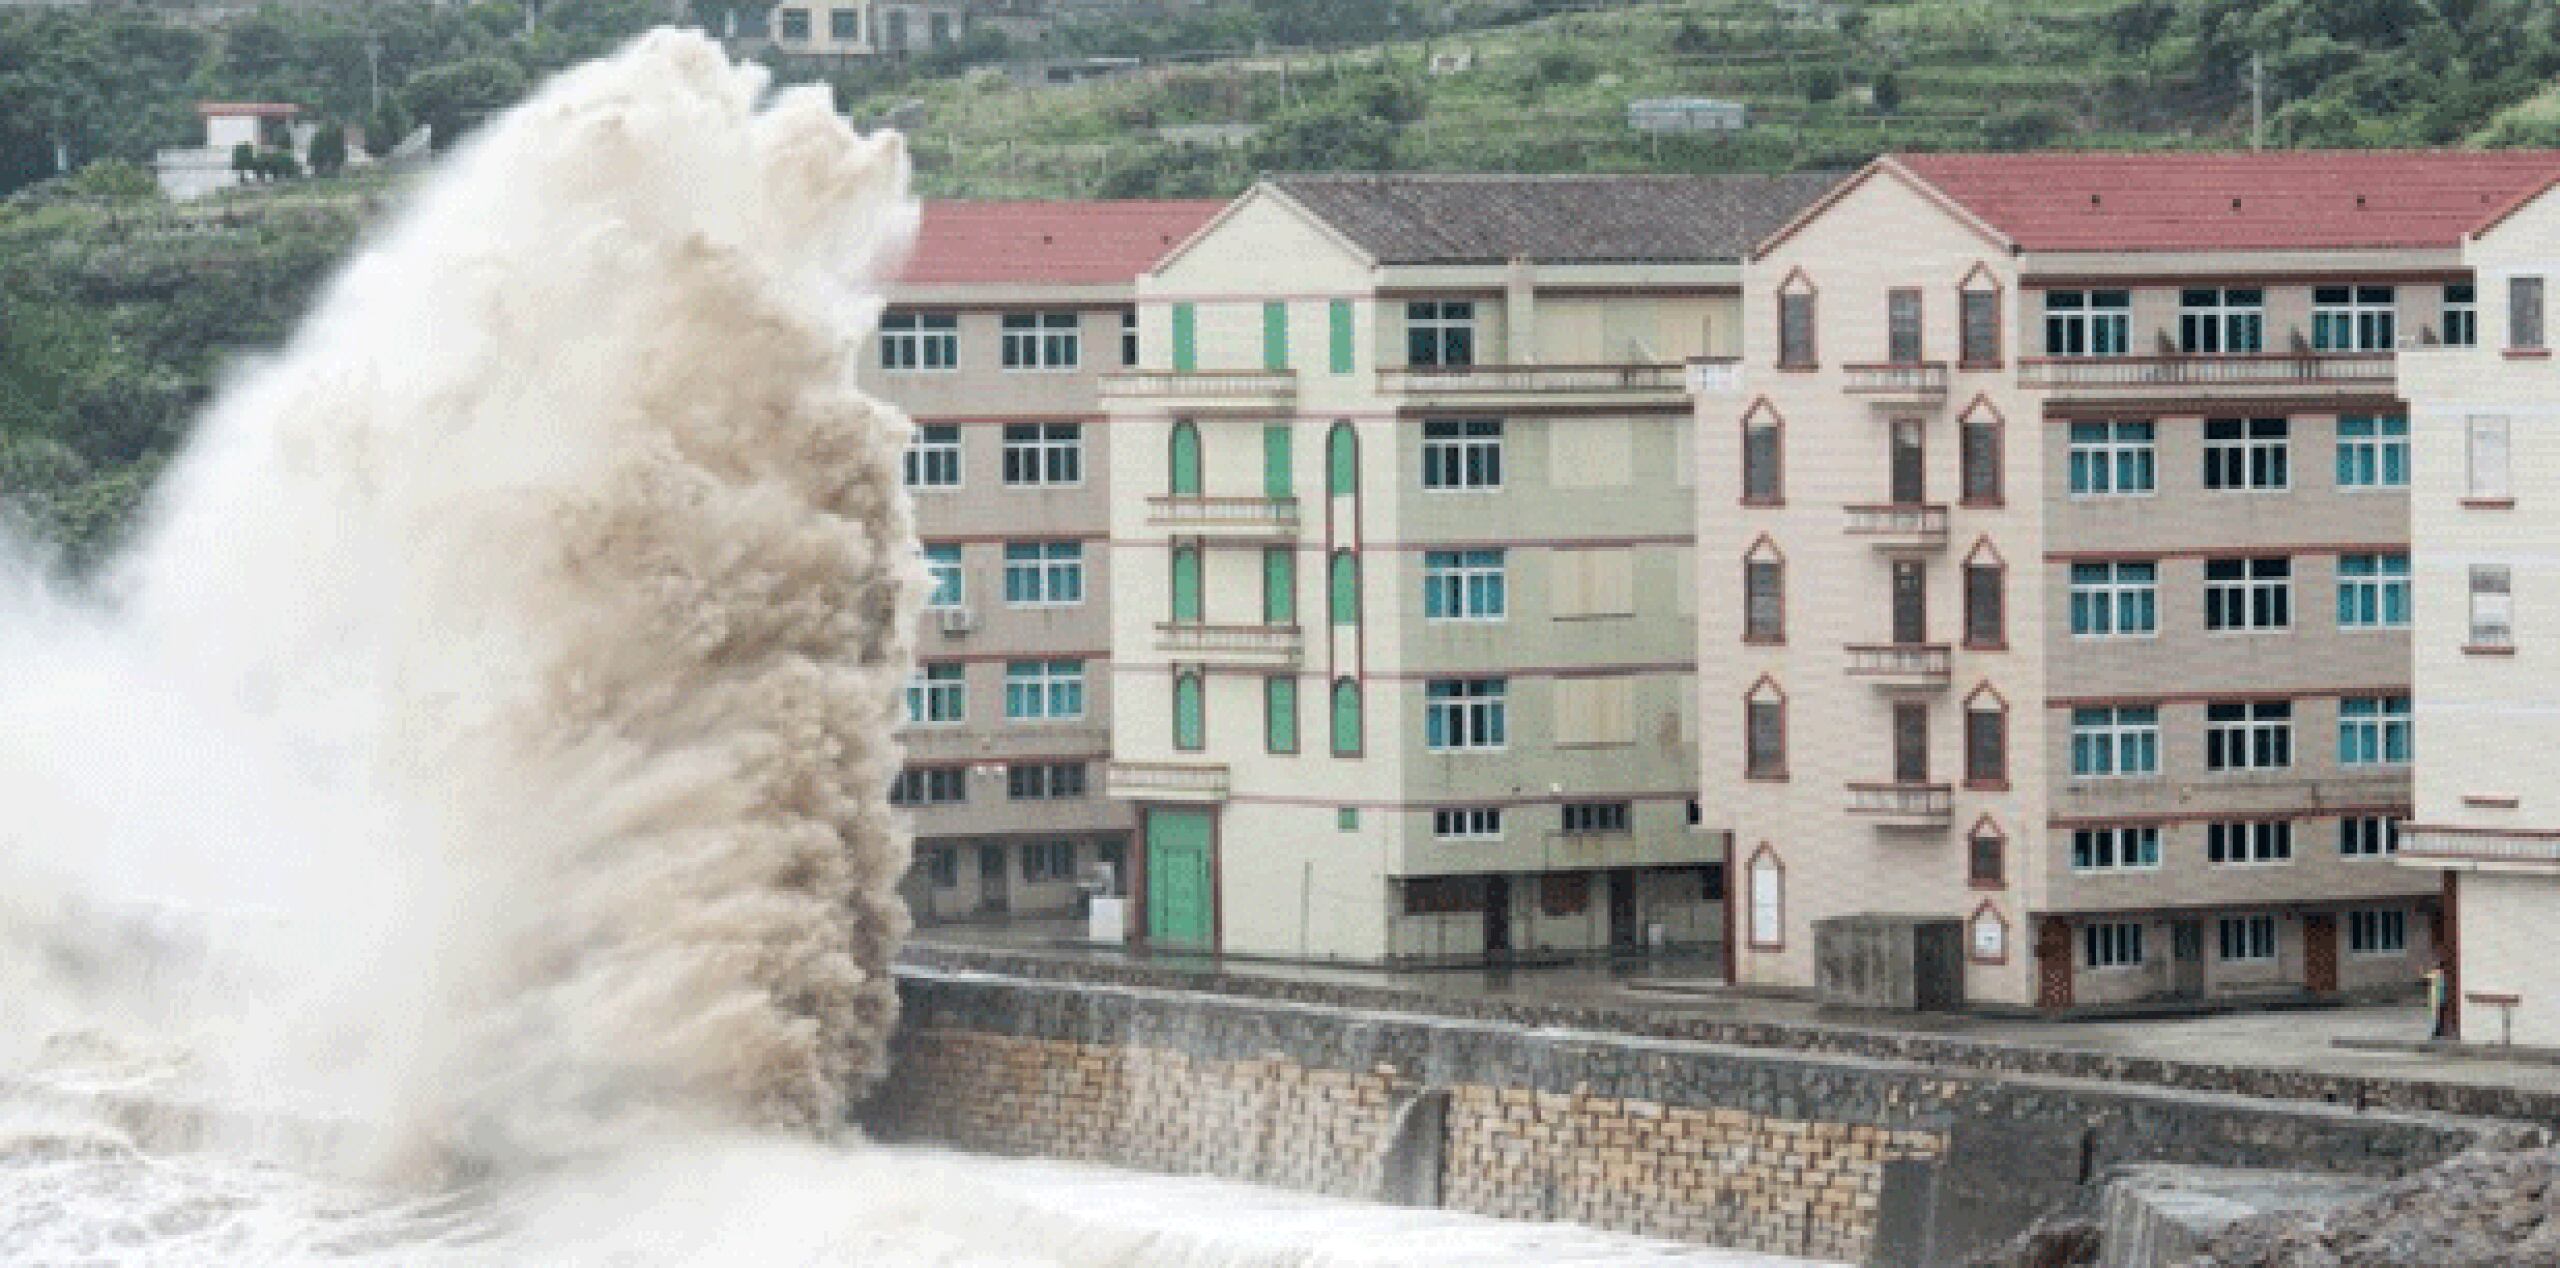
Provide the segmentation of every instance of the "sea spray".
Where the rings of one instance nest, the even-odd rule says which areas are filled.
[[[922,580],[897,469],[906,423],[853,388],[852,359],[915,225],[900,142],[855,134],[818,88],[780,91],[699,36],[663,31],[558,79],[463,146],[335,281],[284,350],[231,385],[205,417],[95,605],[67,604],[17,573],[0,618],[0,803],[14,807],[0,853],[0,986],[36,1012],[39,1033],[97,1033],[182,1051],[191,1073],[231,1094],[314,1102],[382,1125],[401,1152],[491,1162],[591,1153],[670,1127],[830,1129],[879,1061],[896,1005],[885,968],[907,921],[897,891],[909,844],[884,802]]]

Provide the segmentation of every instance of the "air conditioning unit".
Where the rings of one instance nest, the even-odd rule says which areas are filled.
[[[965,608],[941,609],[938,614],[941,632],[948,637],[965,636],[978,628],[978,616],[972,611]]]

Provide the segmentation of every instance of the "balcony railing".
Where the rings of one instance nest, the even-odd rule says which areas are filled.
[[[1100,394],[1107,400],[1164,403],[1188,403],[1205,407],[1253,408],[1293,400],[1298,386],[1294,370],[1177,371],[1143,370],[1107,374],[1101,379]]]
[[[1147,521],[1149,526],[1185,532],[1215,532],[1223,530],[1258,535],[1294,535],[1299,527],[1299,503],[1293,498],[1153,496],[1147,499]]]
[[[1942,504],[1862,504],[1847,506],[1847,531],[1850,535],[1869,538],[1878,549],[1935,549],[1944,547],[1948,536],[1948,508]]]
[[[1851,393],[1901,400],[1938,399],[1947,395],[1949,381],[1948,366],[1942,362],[1890,362],[1886,363],[1851,363],[1843,366],[1846,390]]]
[[[1851,783],[1847,785],[1849,813],[1872,818],[1887,826],[1934,827],[1946,825],[1952,819],[1952,789],[1946,784],[1911,782]]]
[[[1687,390],[1687,367],[1680,364],[1489,365],[1382,368],[1379,372],[1380,389],[1383,393],[1402,395],[1592,395],[1637,394],[1679,395]]]
[[[2238,387],[2283,386],[2377,387],[2391,385],[2396,373],[2395,356],[2390,351],[2281,353],[2186,356],[2024,358],[2020,360],[2020,382],[2024,387],[2044,389],[2142,389],[2162,387]]]
[[[2414,824],[2404,824],[2400,830],[2400,858],[2416,861],[2484,862],[2560,866],[2560,833]]]
[[[1887,689],[1933,689],[1945,687],[1951,678],[1951,648],[1945,644],[1896,644],[1847,646],[1849,674],[1868,679]]]
[[[1213,801],[1226,799],[1229,790],[1228,769],[1224,764],[1127,762],[1115,761],[1108,768],[1108,793],[1114,797],[1133,800],[1183,801]]]
[[[1170,622],[1157,624],[1157,649],[1166,653],[1185,656],[1226,657],[1296,661],[1303,647],[1303,630],[1297,625],[1222,625]]]

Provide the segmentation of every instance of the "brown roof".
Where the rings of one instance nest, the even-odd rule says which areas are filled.
[[[1269,182],[1382,264],[1483,264],[1523,258],[1542,263],[1689,262],[1739,260],[1757,243],[1838,182],[1836,172],[1771,176],[1326,174],[1273,176]]]
[[[1909,154],[1886,159],[1911,173],[2021,249],[2031,251],[2123,251],[2446,248],[2560,173],[2560,151],[2504,151],[2295,151],[2188,153]]]
[[[1075,284],[1130,283],[1215,215],[1225,204],[1213,201],[974,202],[932,200],[923,205],[919,236],[900,280],[910,284]]]

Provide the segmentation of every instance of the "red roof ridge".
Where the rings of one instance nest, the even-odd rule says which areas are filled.
[[[1227,205],[1223,200],[927,200],[923,205],[919,237],[901,278],[910,285],[1058,285],[1130,283]]]

